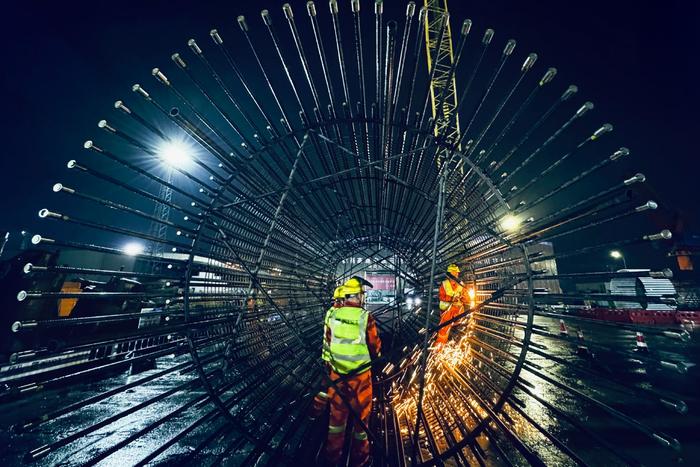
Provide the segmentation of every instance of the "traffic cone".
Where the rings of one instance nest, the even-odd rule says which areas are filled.
[[[322,414],[328,405],[328,393],[321,391],[319,391],[314,398],[311,408],[307,416],[309,420],[313,421]]]
[[[636,332],[636,351],[641,352],[648,352],[648,346],[645,340],[644,334],[640,332]]]
[[[559,334],[561,336],[568,336],[568,330],[563,320],[564,319],[560,319]]]
[[[577,353],[579,356],[586,357],[591,357],[592,355],[589,350],[587,346],[584,343],[584,336],[582,330],[578,329],[580,330],[577,330],[577,336],[579,344],[578,345],[577,349]]]

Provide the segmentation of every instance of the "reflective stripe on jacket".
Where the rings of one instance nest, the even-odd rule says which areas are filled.
[[[461,296],[463,287],[457,283],[453,290],[453,287],[451,282],[448,278],[442,282],[439,292],[440,297],[439,307],[441,311],[445,311],[452,305],[461,307]]]
[[[331,361],[330,350],[329,320],[331,312],[336,307],[332,307],[327,310],[324,320],[324,333],[322,347],[322,360],[329,362]]]
[[[347,374],[363,366],[367,366],[368,371],[372,356],[379,356],[381,344],[377,335],[375,322],[368,312],[360,307],[345,306],[340,308],[331,308],[326,315],[323,359],[329,362],[334,371],[340,374]]]

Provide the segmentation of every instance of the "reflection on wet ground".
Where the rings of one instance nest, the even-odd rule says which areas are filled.
[[[157,446],[212,408],[209,404],[194,404],[148,433],[138,433],[146,426],[160,419],[166,414],[189,402],[204,399],[205,392],[198,383],[195,371],[182,372],[177,372],[86,406],[80,410],[57,418],[36,428],[29,434],[22,433],[15,429],[1,431],[0,440],[6,465],[22,464],[21,460],[26,453],[43,445],[76,437],[69,445],[69,449],[57,451],[40,460],[41,465],[79,465],[89,460],[96,454],[114,446],[133,435],[142,434],[106,460],[100,465],[125,465],[134,464],[151,452]],[[67,388],[40,392],[34,396],[4,405],[0,420],[2,427],[14,426],[64,406],[82,401],[89,397],[147,376],[159,370],[155,369],[130,377],[128,371],[100,381],[90,381]],[[93,430],[82,432],[100,420],[108,421],[110,417],[149,401],[155,398],[161,399],[158,404],[145,408]],[[159,361],[159,366],[168,367],[189,361],[189,355],[162,357]],[[175,456],[188,452],[188,446],[183,444],[172,449],[169,454]],[[174,392],[180,385],[187,385],[183,391]],[[162,397],[172,391],[172,395]],[[216,428],[210,425],[207,430]]]
[[[655,433],[663,433],[678,440],[681,447],[680,451],[669,449],[643,433],[645,427],[618,421],[600,406],[573,397],[529,371],[523,371],[523,378],[532,384],[532,392],[572,415],[574,419],[590,429],[631,461],[635,459],[646,465],[666,465],[680,461],[696,466],[700,460],[700,435],[697,428],[700,424],[700,373],[696,364],[700,355],[700,338],[694,334],[688,342],[684,342],[651,332],[645,335],[648,352],[638,352],[635,331],[598,323],[584,323],[572,320],[567,323],[568,341],[536,335],[532,341],[545,347],[538,351],[562,359],[563,364],[531,351],[527,361],[541,366],[545,373],[587,396],[640,422]],[[615,462],[608,451],[600,448],[590,436],[561,421],[531,398],[527,398],[527,413],[594,465],[609,465]],[[560,323],[552,318],[536,317],[534,324],[544,326],[555,335],[559,333]],[[658,361],[683,363],[687,369],[685,373],[657,364]],[[588,355],[578,352],[579,345],[588,347]],[[579,330],[583,335],[583,342],[576,336]]]
[[[624,465],[624,461],[614,457],[594,437],[599,437],[632,463],[636,460],[646,465],[700,464],[700,400],[699,396],[700,374],[696,365],[700,355],[700,340],[695,333],[687,343],[652,332],[646,334],[648,353],[636,352],[635,331],[593,323],[567,322],[568,339],[559,338],[560,323],[556,319],[537,317],[534,323],[557,337],[535,334],[522,377],[528,383],[516,389],[514,395],[524,402],[523,411],[592,465]],[[38,461],[43,465],[79,465],[113,447],[124,447],[101,461],[100,465],[127,465],[139,462],[160,444],[171,438],[206,413],[215,410],[192,370],[171,374],[89,405],[79,411],[60,416],[39,426],[29,434],[5,430],[0,433],[0,443],[6,465],[20,465],[26,452],[59,440],[70,440],[69,446]],[[18,424],[61,407],[158,371],[154,369],[136,376],[125,373],[59,390],[47,390],[3,406],[0,423],[4,427]],[[224,425],[220,417],[211,419],[164,452],[157,463],[175,463],[213,459],[225,448],[214,443],[194,458],[188,457],[206,437]],[[518,427],[520,436],[531,445],[548,465],[574,464],[531,426],[523,424]],[[82,430],[123,411],[149,402],[159,398],[159,403],[88,431]],[[643,432],[646,428],[679,440],[681,451],[666,448]],[[160,358],[159,367],[163,368],[190,361],[189,354]],[[573,397],[550,381],[558,381],[592,399],[588,401]],[[609,410],[615,410],[640,422],[643,426],[622,422],[611,416]],[[682,362],[688,370],[683,373],[657,361]],[[164,423],[154,426],[150,424],[171,413]],[[589,348],[588,356],[577,350],[582,344]],[[578,430],[576,423],[590,430],[593,435]],[[235,465],[236,457],[231,455],[226,461]],[[584,340],[579,342],[576,331],[582,331]],[[560,413],[569,414],[570,420],[563,419]],[[492,465],[499,465],[495,457],[491,457]],[[538,398],[551,406],[546,407]],[[183,384],[184,390],[176,391]]]

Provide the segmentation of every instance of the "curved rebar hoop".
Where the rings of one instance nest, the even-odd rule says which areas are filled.
[[[132,98],[114,102],[115,118],[98,122],[104,137],[84,143],[88,155],[69,161],[70,182],[54,184],[53,191],[72,203],[38,212],[56,225],[35,236],[22,273],[25,278],[0,362],[0,401],[40,397],[71,384],[82,391],[72,401],[52,400],[11,425],[27,460],[55,463],[80,450],[80,464],[127,458],[140,466],[151,462],[312,465],[326,434],[325,420],[308,418],[315,394],[345,381],[330,381],[320,361],[323,321],[334,285],[354,274],[392,274],[395,282],[386,302],[369,304],[386,345],[384,354],[373,363],[374,397],[369,433],[376,465],[483,465],[639,463],[632,451],[611,444],[595,427],[609,424],[639,443],[654,441],[660,448],[659,459],[669,459],[681,446],[675,438],[658,430],[656,420],[633,415],[615,396],[621,392],[681,418],[687,411],[685,395],[662,384],[638,384],[626,376],[639,367],[669,374],[687,371],[687,363],[664,355],[613,348],[612,337],[644,333],[662,341],[687,341],[691,335],[683,328],[661,329],[598,319],[601,304],[634,305],[671,316],[674,300],[663,292],[642,298],[627,294],[630,281],[668,281],[669,271],[600,271],[580,259],[616,248],[644,249],[671,239],[671,232],[646,233],[645,215],[659,207],[638,193],[646,178],[625,166],[630,150],[615,144],[610,123],[591,122],[595,105],[579,97],[577,86],[557,84],[555,67],[540,69],[536,53],[520,55],[515,40],[500,41],[492,30],[465,20],[454,37],[448,14],[408,2],[404,17],[394,21],[380,0],[369,13],[355,0],[341,4],[331,0],[327,11],[307,2],[308,23],[285,4],[279,15],[263,9],[259,21],[238,17],[233,31],[211,29],[208,45],[189,38],[186,53],[173,53],[170,67],[153,68],[154,84],[134,84]],[[464,312],[441,324],[437,289],[450,263],[459,264],[470,301]],[[581,292],[566,282],[579,280],[616,281],[625,285],[604,293]],[[87,378],[109,378],[100,391],[77,386]],[[614,372],[595,363],[598,351],[617,366]],[[435,345],[436,334],[447,327],[451,336],[444,346]],[[72,419],[90,409],[90,421]],[[62,434],[47,441],[41,433],[53,432]]]

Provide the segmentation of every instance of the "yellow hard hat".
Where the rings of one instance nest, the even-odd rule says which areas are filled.
[[[340,299],[344,298],[344,288],[341,286],[337,287],[336,287],[333,294],[333,299]]]
[[[460,269],[459,268],[455,263],[451,264],[447,267],[447,272],[448,272],[454,275],[458,275],[460,273]]]
[[[355,295],[360,294],[363,290],[363,286],[373,287],[371,283],[362,278],[357,276],[353,276],[340,287],[343,289],[344,296]]]

